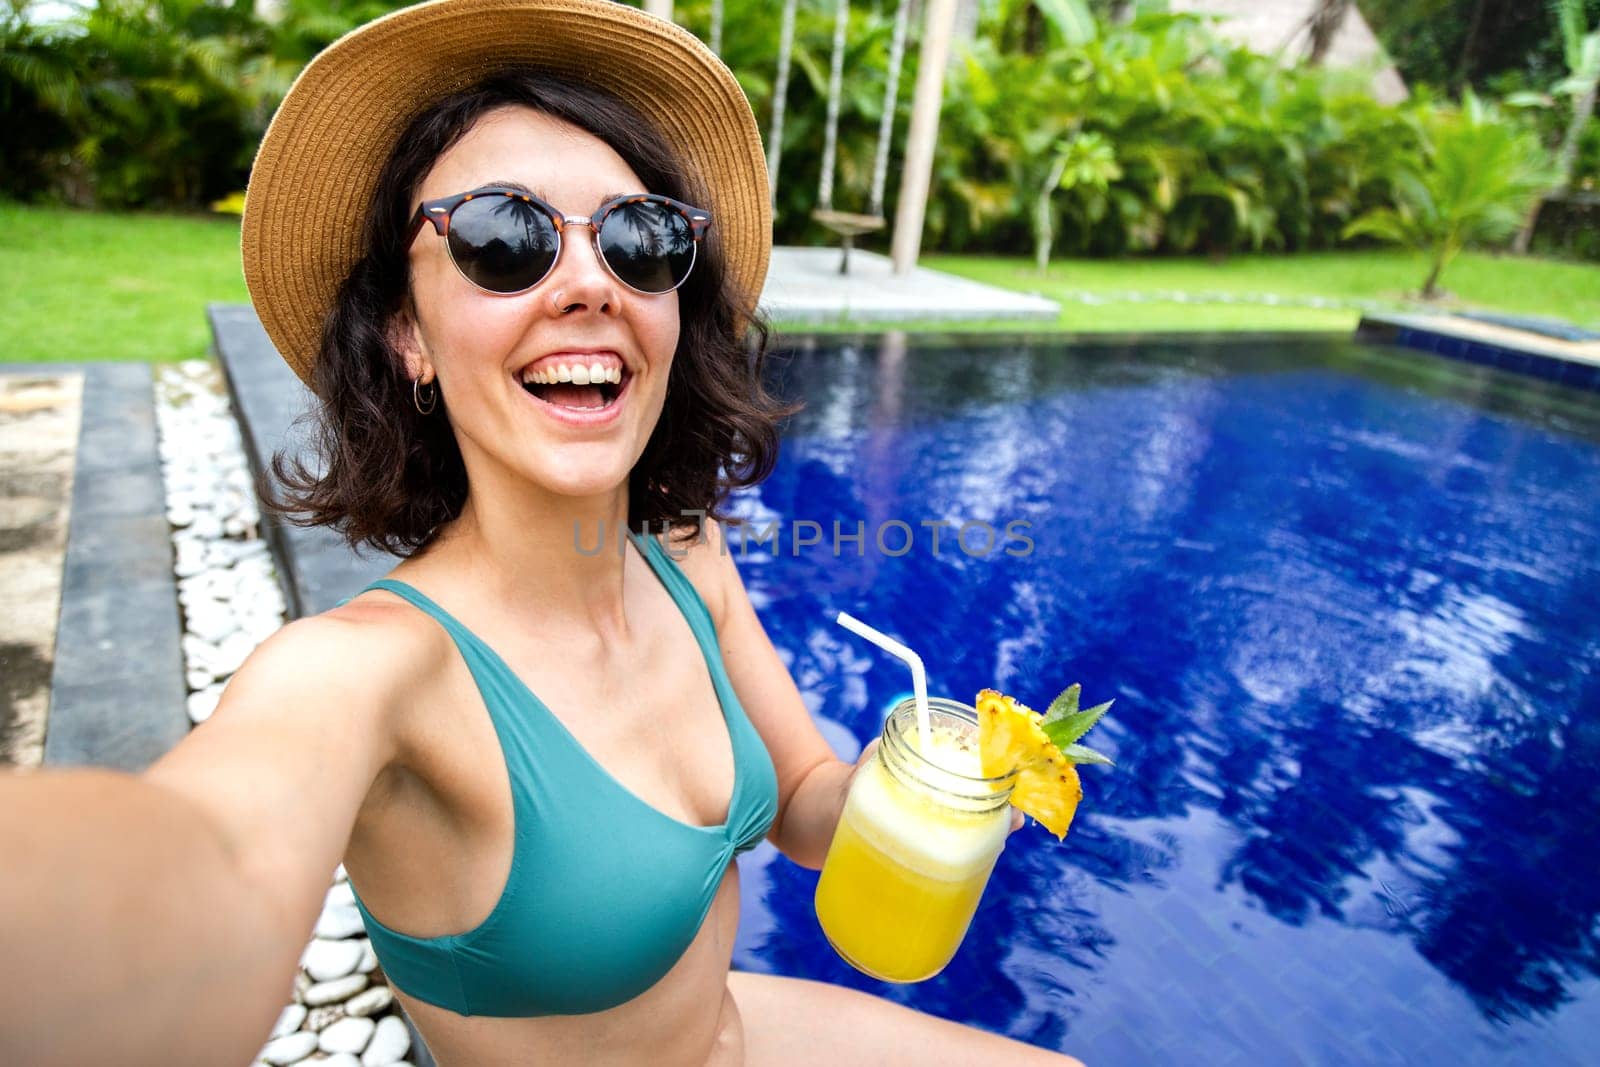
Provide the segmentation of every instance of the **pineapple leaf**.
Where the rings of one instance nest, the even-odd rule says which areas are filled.
[[[1076,710],[1076,693],[1070,702],[1074,706],[1072,712],[1059,715],[1053,719],[1047,716],[1041,721],[1041,728],[1057,747],[1063,749],[1079,740],[1093,727],[1112,705],[1114,701],[1108,701],[1091,708],[1082,710]]]
[[[1079,707],[1079,698],[1081,690],[1081,684],[1074,683],[1055,698],[1044,713],[1043,722],[1048,724],[1062,719],[1077,712]]]
[[[1111,759],[1100,753],[1081,745],[1073,743],[1062,747],[1061,750],[1064,757],[1070,762],[1076,764],[1090,763],[1111,766],[1115,765]]]

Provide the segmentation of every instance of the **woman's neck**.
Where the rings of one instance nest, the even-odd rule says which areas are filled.
[[[495,606],[516,605],[519,614],[535,606],[546,621],[580,626],[606,636],[627,637],[623,579],[626,559],[633,551],[627,544],[628,484],[589,498],[564,496],[525,484],[469,493],[460,515],[441,530],[437,538],[412,564],[419,574],[429,570],[466,594]]]

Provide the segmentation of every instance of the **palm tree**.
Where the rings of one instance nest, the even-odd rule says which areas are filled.
[[[1459,112],[1430,118],[1425,129],[1423,167],[1398,174],[1395,181],[1396,205],[1367,212],[1345,227],[1345,237],[1364,235],[1409,246],[1428,255],[1431,264],[1420,295],[1426,300],[1440,297],[1439,278],[1447,266],[1468,244],[1496,242],[1514,234],[1528,204],[1548,186],[1550,171],[1545,153],[1537,140],[1497,114],[1468,89]]]
[[[1458,91],[1469,82],[1473,60],[1476,54],[1487,0],[1476,0],[1457,62],[1455,75],[1450,84],[1453,92]]]
[[[1313,67],[1320,66],[1331,49],[1332,44],[1352,5],[1352,0],[1319,0],[1305,22],[1309,38],[1307,64]]]
[[[52,184],[67,185],[70,180],[59,164],[75,139],[73,123],[80,113],[82,87],[76,66],[65,45],[73,33],[58,25],[37,25],[28,19],[27,0],[10,0],[0,8],[0,113],[6,121],[5,150],[0,152],[0,192],[26,199],[47,191]],[[70,199],[78,199],[74,190],[67,190]]]
[[[1031,54],[1045,51],[1050,41],[1062,41],[1069,45],[1080,45],[1095,38],[1097,29],[1093,13],[1087,0],[997,0],[996,4],[985,17],[996,33],[994,39],[1002,53],[1022,52]]]
[[[1583,0],[1553,0],[1552,9],[1560,27],[1568,76],[1554,87],[1555,94],[1575,97],[1573,112],[1556,158],[1556,183],[1550,193],[1564,192],[1570,186],[1583,132],[1595,113],[1597,90],[1600,86],[1600,29],[1590,31],[1586,28]],[[1514,243],[1515,252],[1527,253],[1547,193],[1534,201]]]

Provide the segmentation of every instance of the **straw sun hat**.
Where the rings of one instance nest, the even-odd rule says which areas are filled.
[[[760,293],[771,249],[771,219],[764,154],[753,114],[734,76],[710,50],[682,28],[612,0],[435,0],[390,13],[347,34],[316,56],[297,78],[265,133],[251,172],[242,222],[242,265],[252,300],[269,337],[297,375],[309,383],[323,323],[343,279],[362,253],[361,232],[380,169],[402,130],[421,109],[447,93],[468,87],[493,71],[517,64],[606,90],[652,122],[702,182],[735,292],[753,308]]]

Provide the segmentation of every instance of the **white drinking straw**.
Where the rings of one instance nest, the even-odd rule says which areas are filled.
[[[917,717],[919,747],[924,756],[932,758],[931,733],[924,664],[920,656],[909,648],[841,610],[835,619],[838,624],[873,643],[908,664],[912,672],[914,695]]]

